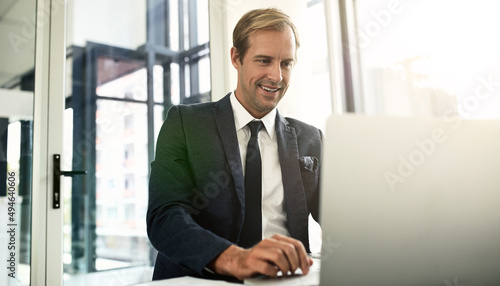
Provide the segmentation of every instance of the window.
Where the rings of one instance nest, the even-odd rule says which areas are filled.
[[[441,117],[450,116],[459,116],[463,118],[495,118],[500,116],[500,101],[498,95],[498,82],[500,75],[498,70],[500,41],[494,36],[496,27],[500,25],[500,20],[495,13],[500,6],[497,2],[484,0],[474,1],[459,1],[443,0],[437,1],[355,0],[353,1],[340,1],[347,6],[341,12],[347,18],[343,24],[350,33],[348,37],[344,36],[344,46],[348,45],[351,62],[351,76],[360,80],[353,83],[353,94],[347,94],[355,100],[355,112],[371,114],[431,116]]]
[[[323,1],[313,1],[307,0],[307,5],[306,22],[305,31],[316,31],[313,33],[301,33],[301,47],[299,51],[301,55],[298,62],[305,60],[309,61],[311,70],[310,77],[307,82],[307,95],[300,98],[302,111],[307,113],[308,122],[324,130],[326,120],[332,111],[332,105],[330,75],[330,71],[328,65],[328,53],[326,37],[317,35],[326,35],[326,30],[325,7]],[[315,110],[313,114],[308,110]]]
[[[73,110],[70,131],[74,138],[66,148],[72,149],[73,169],[87,169],[88,175],[72,179],[71,190],[66,192],[70,198],[70,219],[65,219],[65,242],[64,267],[68,280],[78,281],[77,274],[125,267],[152,266],[155,256],[146,234],[145,213],[147,209],[149,164],[153,159],[155,141],[166,112],[173,104],[202,102],[210,100],[210,67],[208,38],[208,0],[126,0],[118,2],[88,2],[80,0],[73,0],[70,6],[75,11],[70,13],[72,44],[69,48],[67,69],[70,80],[70,89],[67,93],[66,106]]]

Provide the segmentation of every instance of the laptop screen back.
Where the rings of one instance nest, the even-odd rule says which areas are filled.
[[[346,115],[331,117],[327,124],[322,171],[321,206],[321,223],[323,230],[321,285],[500,285],[500,120],[467,121],[456,118],[403,118]]]

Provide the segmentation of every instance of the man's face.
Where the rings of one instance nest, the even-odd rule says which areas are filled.
[[[296,51],[294,35],[290,27],[286,27],[283,31],[273,31],[267,30],[257,31],[249,37],[249,47],[242,60],[234,46],[231,50],[231,58],[233,65],[238,70],[238,83],[235,94],[240,103],[244,106],[249,113],[256,118],[261,118],[273,109],[278,103],[284,95],[288,87]]]

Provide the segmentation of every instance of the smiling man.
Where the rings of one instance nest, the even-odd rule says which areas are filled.
[[[199,277],[222,279],[234,277],[240,280],[259,274],[274,276],[280,271],[294,273],[299,267],[306,274],[312,262],[309,257],[308,222],[309,213],[318,220],[319,179],[322,135],[317,128],[279,114],[276,107],[285,94],[289,85],[299,43],[296,28],[287,15],[276,9],[257,9],[249,12],[242,17],[234,29],[231,61],[238,73],[236,90],[217,102],[172,107],[158,137],[155,161],[151,165],[151,172],[147,221],[149,238],[158,252],[153,279],[162,279],[188,275]]]
[[[295,51],[298,44],[295,34],[290,26],[285,26],[282,31],[278,30],[263,30],[253,33],[247,38],[248,44],[248,50],[239,51],[245,48],[244,46],[239,48],[233,46],[231,50],[231,57],[232,63],[238,72],[238,84],[235,93],[236,98],[250,114],[256,118],[260,119],[274,109],[284,95],[288,87],[293,65],[295,61]],[[239,45],[236,41],[234,45]]]

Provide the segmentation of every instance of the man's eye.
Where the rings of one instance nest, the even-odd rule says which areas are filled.
[[[266,64],[270,63],[270,60],[264,59],[260,59],[259,62],[265,64]]]

